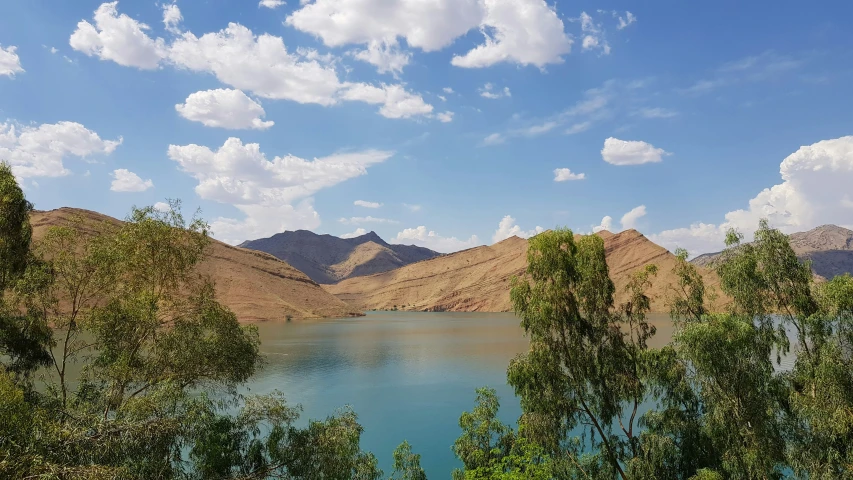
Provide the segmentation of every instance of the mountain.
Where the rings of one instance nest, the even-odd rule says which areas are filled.
[[[823,225],[808,231],[796,233],[789,235],[790,245],[801,261],[811,261],[811,267],[814,274],[823,279],[830,279],[835,276],[847,273],[853,274],[853,230],[833,225]],[[708,267],[718,258],[721,252],[702,254],[690,261],[696,265]]]
[[[354,307],[367,310],[391,309],[395,306],[400,309],[423,311],[466,311],[495,312],[510,311],[512,307],[509,295],[511,278],[524,272],[526,268],[527,241],[516,236],[490,246],[478,247],[424,261],[380,274],[348,279],[334,285],[324,285],[326,289]],[[647,294],[652,298],[652,311],[667,312],[666,297],[669,287],[675,280],[671,272],[676,262],[676,257],[635,230],[628,230],[617,234],[604,231],[596,233],[604,240],[607,261],[616,289],[615,301],[617,305],[626,299],[625,289],[631,274],[647,264],[654,263],[659,267],[659,272]],[[708,286],[717,287],[719,283],[714,273],[702,267],[702,273]]]
[[[210,276],[214,282],[218,299],[232,310],[241,322],[283,320],[290,316],[296,319],[351,316],[356,315],[350,307],[326,291],[304,274],[285,262],[265,253],[235,247],[213,240],[208,250],[208,257],[198,265],[198,273]],[[85,220],[83,226],[104,222],[119,224],[119,220],[92,211],[69,208],[61,208],[56,210],[32,212],[31,221],[36,242],[53,226],[70,225],[72,218],[79,217]]]
[[[285,261],[305,274],[317,283],[332,284],[348,278],[369,275],[384,272],[417,262],[437,257],[439,253],[422,247],[388,244],[374,232],[352,238],[345,239],[327,235],[319,235],[306,230],[282,232],[267,238],[243,242],[239,247],[265,252]]]

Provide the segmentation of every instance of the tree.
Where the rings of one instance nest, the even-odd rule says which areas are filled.
[[[393,466],[394,470],[389,480],[427,480],[427,477],[420,465],[420,460],[421,456],[412,452],[411,446],[408,441],[404,441],[394,450],[393,455],[394,462]]]

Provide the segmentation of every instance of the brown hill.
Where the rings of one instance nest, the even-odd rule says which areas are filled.
[[[789,235],[790,245],[801,261],[811,261],[812,272],[820,278],[827,279],[846,273],[853,273],[853,231],[833,225],[822,225],[806,232],[800,232]],[[695,264],[709,268],[719,256],[721,252],[702,254],[690,261]]]
[[[307,275],[316,282],[326,284],[336,283],[347,278],[370,275],[395,269],[416,262],[436,257],[441,254],[429,249],[412,245],[396,245],[388,244],[372,231],[364,235],[347,239],[340,238],[329,235],[319,235],[306,230],[282,232],[267,238],[243,242],[240,247],[266,252],[292,265]]]
[[[353,316],[352,309],[337,298],[327,292],[304,274],[285,262],[265,253],[235,247],[213,240],[209,248],[208,257],[198,266],[198,273],[212,277],[219,300],[233,310],[241,322],[283,320],[290,316],[296,319]],[[89,225],[105,221],[119,224],[119,220],[92,211],[69,208],[61,208],[56,210],[33,212],[31,218],[35,241],[40,240],[51,226],[68,225],[72,218],[80,216]]]
[[[408,310],[501,312],[511,310],[509,293],[511,276],[522,274],[526,268],[527,241],[516,236],[493,245],[474,248],[443,256],[376,275],[349,279],[336,284],[323,287],[354,307],[369,310],[389,309],[395,306]],[[652,311],[667,312],[666,297],[669,285],[675,282],[671,273],[676,261],[676,257],[633,229],[616,234],[605,231],[596,233],[604,239],[610,275],[617,289],[616,304],[625,300],[625,288],[632,272],[652,262],[660,268],[649,294],[652,299]],[[712,287],[718,286],[718,281],[712,272],[702,269],[707,284]]]

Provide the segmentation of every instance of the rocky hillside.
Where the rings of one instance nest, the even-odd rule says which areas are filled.
[[[848,273],[853,274],[853,230],[833,225],[822,225],[806,232],[793,233],[789,237],[791,246],[799,258],[804,261],[810,261],[813,273],[823,279],[829,279],[837,275]],[[708,267],[719,257],[720,252],[702,254],[690,261],[697,265]]]
[[[396,245],[388,244],[373,232],[357,237],[344,239],[328,235],[320,235],[304,230],[282,232],[268,238],[243,242],[239,247],[265,252],[287,262],[307,275],[317,283],[330,284],[349,278],[375,274],[395,269],[412,263],[437,257],[439,253],[418,246]]]
[[[208,258],[199,265],[198,273],[212,277],[219,300],[233,310],[242,322],[285,320],[288,315],[296,319],[353,316],[353,309],[337,298],[327,292],[304,274],[285,262],[265,253],[230,246],[214,240],[208,249]],[[101,222],[120,223],[115,219],[92,211],[68,208],[62,208],[58,210],[33,212],[31,219],[36,243],[51,226],[68,225],[80,225],[71,221],[76,218],[82,218],[84,222],[81,228]]]
[[[527,241],[516,236],[493,245],[479,247],[443,256],[376,275],[349,279],[334,285],[325,285],[326,289],[354,307],[367,310],[397,308],[406,310],[503,312],[512,310],[509,296],[511,276],[522,274],[526,268]],[[666,299],[674,279],[671,273],[677,259],[670,252],[652,242],[634,229],[615,234],[605,231],[597,233],[604,239],[608,265],[617,290],[616,304],[625,300],[625,288],[632,272],[652,262],[660,268],[649,294],[652,299],[652,309],[656,312],[667,312]],[[719,284],[715,274],[703,268],[706,283],[713,288]]]

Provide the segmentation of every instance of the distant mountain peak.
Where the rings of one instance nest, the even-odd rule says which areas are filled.
[[[326,234],[322,235],[306,230],[298,230],[279,233],[267,238],[242,242],[241,247],[265,252],[289,263],[307,275],[317,283],[330,284],[355,276],[360,276],[383,272],[416,262],[436,257],[439,253],[422,247],[390,244],[385,241],[374,231],[352,238],[341,238]]]

